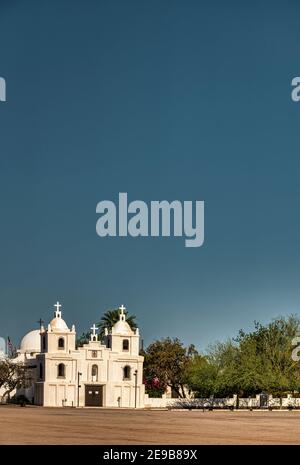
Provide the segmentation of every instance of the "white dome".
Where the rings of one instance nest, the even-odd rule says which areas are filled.
[[[113,325],[112,330],[112,334],[125,335],[133,335],[134,333],[131,328],[129,324],[126,321],[126,315],[123,311],[127,308],[123,306],[125,305],[123,305],[119,307],[120,312],[119,315],[119,321],[118,321]]]
[[[4,338],[2,337],[0,337],[0,354],[4,355],[6,352],[6,342]]]
[[[57,331],[60,332],[60,331],[63,332],[69,331],[69,329],[65,321],[59,316],[52,319],[50,323],[51,330],[55,332]]]
[[[41,351],[40,330],[33,330],[26,334],[21,341],[20,348],[21,353],[41,352]]]
[[[119,320],[113,327],[113,333],[116,334],[124,335],[128,335],[132,334],[132,331],[129,325],[126,321]]]

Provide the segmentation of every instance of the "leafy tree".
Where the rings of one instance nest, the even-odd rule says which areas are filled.
[[[30,369],[25,364],[21,363],[15,363],[8,359],[4,359],[0,361],[0,388],[4,388],[5,390],[2,397],[4,398],[8,395],[15,389],[19,389],[29,387],[31,380],[31,376]]]
[[[190,344],[187,349],[187,355],[190,357],[194,357],[198,356],[198,352],[194,344]]]
[[[195,358],[189,370],[188,385],[194,390],[203,395],[225,396],[234,394],[246,396],[265,391],[270,394],[282,396],[283,394],[300,388],[300,370],[299,363],[293,361],[291,356],[292,348],[292,340],[299,331],[300,321],[296,316],[290,316],[286,318],[279,318],[264,326],[256,322],[253,331],[248,333],[241,330],[236,338],[223,343],[218,343],[209,348],[208,355],[203,359]]]
[[[284,393],[300,389],[300,368],[298,363],[292,360],[291,354],[292,350],[292,339],[298,334],[300,326],[300,321],[297,317],[292,315],[286,318],[277,318],[266,326],[264,326],[259,323],[255,323],[255,330],[247,335],[241,331],[237,339],[243,356],[243,361],[247,368],[249,383],[253,390],[264,390],[271,394],[280,396]]]
[[[186,378],[186,382],[190,389],[194,392],[196,397],[208,397],[215,394],[216,391],[218,370],[216,366],[208,361],[207,357],[199,355],[194,357],[187,369]]]
[[[161,389],[165,389],[168,385],[180,398],[186,397],[185,390],[185,386],[187,369],[190,363],[191,357],[187,354],[187,350],[183,345],[179,339],[166,338],[161,340],[157,340],[148,346],[144,354],[145,358],[144,367],[145,378],[152,380],[156,379],[159,380],[159,385]]]

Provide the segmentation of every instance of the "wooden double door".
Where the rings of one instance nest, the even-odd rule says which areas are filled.
[[[103,386],[101,385],[85,385],[85,406],[92,406],[99,407],[103,406]]]

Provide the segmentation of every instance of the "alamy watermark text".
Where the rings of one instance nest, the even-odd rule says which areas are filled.
[[[0,102],[6,102],[6,82],[4,78],[2,77],[0,77]]]
[[[100,216],[96,224],[96,232],[100,237],[113,236],[125,237],[128,236],[136,237],[140,236],[147,237],[147,236],[156,237],[160,236],[167,237],[173,236],[180,237],[185,236],[185,247],[201,247],[204,241],[204,201],[182,201],[176,200],[169,202],[165,200],[159,201],[151,201],[149,207],[144,201],[138,200],[134,200],[128,204],[128,198],[127,193],[119,193],[118,205],[109,200],[104,200],[99,202],[96,207],[96,211]]]
[[[300,100],[300,77],[295,77],[294,79],[293,77],[291,84],[293,88],[292,90],[291,97],[294,102],[299,102]]]

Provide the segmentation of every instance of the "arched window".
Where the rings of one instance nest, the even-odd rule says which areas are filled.
[[[65,377],[65,365],[62,363],[61,362],[58,366],[58,377],[63,378]]]
[[[40,363],[39,368],[39,378],[42,379],[43,379],[43,367],[42,363]]]
[[[92,365],[92,380],[93,382],[98,381],[98,366],[96,365]]]
[[[123,342],[123,351],[129,351],[129,341],[128,339],[124,339]]]
[[[131,370],[130,366],[126,365],[123,369],[123,379],[125,380],[129,380],[131,377]]]
[[[59,338],[58,341],[58,348],[60,349],[64,349],[65,345],[65,343],[64,338]]]

